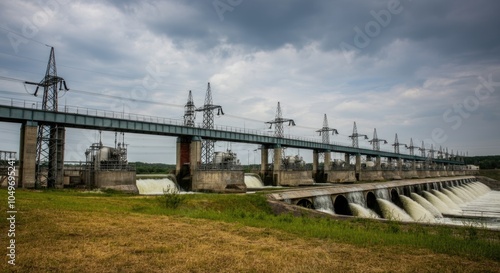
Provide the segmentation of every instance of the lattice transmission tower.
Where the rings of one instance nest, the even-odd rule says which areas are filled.
[[[422,145],[421,148],[418,149],[421,151],[421,156],[425,158],[426,156],[426,149],[424,143],[424,141],[422,141]]]
[[[358,138],[360,137],[364,137],[365,140],[368,140],[368,136],[364,134],[358,134],[357,129],[356,122],[354,122],[353,130],[353,134],[350,136],[348,137],[352,139],[352,147],[357,148],[359,148],[359,143]]]
[[[380,151],[380,142],[384,142],[382,143],[386,144],[388,143],[387,140],[378,138],[376,128],[374,128],[373,139],[369,141],[372,144],[373,150]]]
[[[321,137],[322,135],[322,143],[326,144],[330,144],[330,136],[329,132],[332,132],[332,136],[333,135],[339,134],[338,133],[337,129],[331,128],[329,128],[328,123],[327,116],[325,113],[324,116],[323,127],[315,132],[318,132]]]
[[[400,143],[399,144],[398,136],[396,132],[395,137],[395,139],[393,144],[391,145],[394,146],[394,153],[399,154],[400,152],[400,148],[398,147],[403,146],[407,147],[406,146],[408,145]]]
[[[414,149],[417,148],[419,148],[413,145],[413,141],[411,137],[410,142],[409,146],[406,146],[407,150],[408,148],[410,152],[410,156],[411,154],[413,157],[414,153]]]
[[[185,126],[194,127],[195,125],[195,114],[196,108],[194,104],[191,90],[189,90],[188,100],[185,106],[184,107],[185,110],[184,115],[184,124]]]
[[[64,158],[64,146],[65,130],[63,126],[42,124],[38,128],[35,175],[36,173],[35,187],[40,187],[45,180],[48,188],[52,188],[58,185],[62,185],[63,180]],[[37,97],[40,86],[43,88],[42,103],[42,110],[58,112],[58,91],[68,91],[65,80],[57,75],[57,71],[54,50],[52,46],[50,54],[45,76],[39,83],[29,82],[25,82],[26,84],[35,85],[37,86],[33,95]]]
[[[282,113],[280,105],[280,102],[278,102],[277,107],[276,116],[274,120],[265,123],[270,125],[269,129],[271,129],[274,123],[275,127],[275,137],[283,138],[284,136],[283,124],[287,122],[289,126],[294,126],[296,125],[293,119],[282,118]]]
[[[196,109],[196,111],[200,111],[203,112],[203,128],[208,129],[214,129],[214,111],[217,110],[217,115],[224,115],[224,113],[221,106],[213,104],[211,88],[208,82],[204,106]],[[215,141],[210,139],[203,139],[202,144],[202,163],[207,164],[211,163],[214,158],[214,153]]]

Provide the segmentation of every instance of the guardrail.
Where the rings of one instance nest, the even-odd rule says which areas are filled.
[[[59,112],[77,114],[99,117],[120,119],[132,121],[148,122],[162,124],[171,125],[184,126],[183,120],[179,119],[175,119],[153,116],[129,113],[83,107],[67,105],[57,107]],[[261,130],[257,130],[231,126],[218,125],[214,125],[213,130],[228,132],[242,133],[250,135],[256,135],[261,136],[274,137],[274,134]],[[25,100],[19,100],[11,98],[0,97],[0,104],[29,109],[34,109],[43,111],[41,102]],[[289,135],[284,135],[283,139],[304,141],[314,143],[322,143],[323,140],[292,135],[288,134]],[[333,141],[328,144],[346,147],[350,147],[351,144]],[[358,148],[363,149],[372,150],[371,145],[360,144]],[[197,128],[203,128],[202,123],[196,123],[194,127]],[[379,151],[384,152],[393,153],[393,151],[389,149],[382,149]],[[409,155],[409,153],[399,153],[403,155]]]

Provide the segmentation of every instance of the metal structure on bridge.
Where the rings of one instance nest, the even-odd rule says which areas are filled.
[[[283,138],[284,136],[283,124],[288,122],[289,127],[290,126],[294,126],[296,125],[294,120],[292,119],[283,118],[282,115],[281,107],[280,106],[280,101],[279,103],[278,101],[277,106],[276,116],[274,120],[266,122],[266,124],[270,124],[269,130],[270,128],[271,130],[273,123],[275,126],[275,131],[274,136],[279,138]]]
[[[332,136],[333,135],[339,134],[338,133],[337,129],[331,128],[328,125],[328,121],[327,116],[325,113],[324,116],[323,127],[315,132],[318,132],[321,137],[322,135],[322,143],[329,144],[330,142],[330,136],[329,132],[332,132]]]
[[[394,146],[394,153],[396,154],[400,154],[400,150],[399,146],[406,146],[406,144],[399,143],[398,136],[396,132],[395,136],[395,140],[393,144],[391,145]]]
[[[353,134],[350,136],[348,137],[352,139],[352,147],[357,148],[359,148],[359,142],[358,138],[360,137],[364,137],[365,140],[368,140],[368,136],[364,134],[358,134],[357,129],[356,122],[354,122],[353,129]]]
[[[64,149],[65,129],[57,124],[47,125],[41,124],[38,129],[37,145],[36,168],[36,179],[35,186],[39,187],[45,182],[48,188],[53,188],[58,184],[62,184],[62,181],[55,181],[61,179],[64,166]],[[57,75],[57,71],[54,50],[52,46],[50,54],[45,76],[39,83],[29,82],[24,83],[37,86],[33,95],[37,97],[40,86],[43,88],[42,105],[42,110],[58,112],[58,90],[68,91],[65,80]]]
[[[217,115],[224,115],[224,113],[221,106],[213,104],[211,88],[208,82],[204,106],[195,110],[198,111],[203,112],[203,129],[214,129],[214,110],[217,110]],[[215,140],[211,139],[202,139],[202,153],[201,157],[204,164],[208,164],[214,161],[214,154]]]
[[[189,90],[188,100],[184,108],[185,109],[184,118],[184,124],[185,126],[194,127],[195,125],[195,114],[196,108],[194,104],[191,90]]]
[[[373,150],[380,151],[380,142],[383,142],[385,144],[389,143],[384,139],[380,139],[378,138],[376,128],[374,128],[373,139],[368,141],[372,144]]]
[[[410,144],[407,146],[406,147],[409,151],[411,156],[415,155],[414,154],[414,149],[417,148],[419,148],[413,145],[413,141],[411,137],[410,140]]]

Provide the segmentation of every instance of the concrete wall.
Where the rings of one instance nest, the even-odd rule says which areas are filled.
[[[324,173],[327,174],[327,181],[325,182],[332,183],[353,182],[356,182],[355,170],[347,171],[349,170],[344,171],[338,170],[336,171],[328,171]]]
[[[380,170],[361,170],[360,175],[359,177],[360,181],[380,181],[385,179],[382,171]]]
[[[211,192],[246,192],[246,186],[244,182],[244,171],[213,170],[207,171],[203,171],[197,170],[192,175],[192,191]]]
[[[274,182],[276,186],[291,186],[308,185],[312,185],[314,184],[314,180],[312,178],[312,171],[301,171],[285,170],[283,171],[274,171],[273,174]]]
[[[419,178],[419,177],[416,170],[404,170],[400,172],[400,174],[402,179],[412,179]]]
[[[386,170],[382,173],[384,180],[401,180],[402,178],[400,172],[401,171],[395,170]]]
[[[122,191],[127,192],[138,193],[138,190],[136,186],[136,175],[135,171],[95,171],[94,176],[95,180],[95,186],[99,188],[106,189],[113,189]]]

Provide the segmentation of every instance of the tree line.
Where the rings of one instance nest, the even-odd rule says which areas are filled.
[[[464,159],[466,164],[470,165],[468,164],[476,165],[480,167],[480,169],[500,169],[500,155],[496,155],[494,156],[481,156],[467,157]]]

